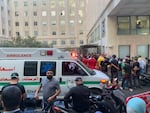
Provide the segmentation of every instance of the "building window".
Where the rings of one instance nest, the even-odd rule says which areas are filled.
[[[47,31],[43,31],[43,36],[47,36]]]
[[[10,17],[10,10],[8,10],[8,14]]]
[[[50,6],[51,8],[55,8],[56,6],[56,1],[55,0],[51,0],[50,2]]]
[[[46,26],[47,24],[46,20],[45,22],[44,20],[42,23],[43,26]]]
[[[118,34],[124,34],[122,35],[127,34],[133,34],[142,35],[146,35],[150,33],[149,31],[150,27],[149,23],[150,19],[149,21],[149,16],[126,16],[122,17],[118,17],[117,22],[118,20]]]
[[[65,16],[65,11],[63,9],[60,13],[61,16]]]
[[[71,45],[74,45],[75,43],[74,39],[73,41],[72,39],[70,42]]]
[[[5,35],[5,29],[2,29],[2,35]]]
[[[65,7],[65,1],[63,0],[59,0],[59,6],[61,7]]]
[[[29,36],[29,31],[25,31],[25,36]]]
[[[128,45],[119,45],[119,58],[125,58],[128,54],[130,57],[130,46]]]
[[[82,30],[78,32],[80,33],[78,34],[83,35],[84,34]]]
[[[18,32],[16,32],[16,36],[19,37],[20,35],[20,33]]]
[[[11,22],[12,21],[8,20],[8,25],[11,26]]]
[[[65,45],[66,44],[65,40],[61,40],[61,45]]]
[[[69,0],[69,6],[71,7],[75,7],[76,6],[75,1],[76,0]]]
[[[75,12],[72,8],[70,11],[70,16],[75,16]]]
[[[101,24],[101,36],[104,37],[105,35],[105,28],[106,30],[105,25],[105,19],[104,19]]]
[[[71,33],[70,31],[70,35],[73,36],[76,34],[72,31]]]
[[[137,56],[142,56],[143,58],[148,57],[148,45],[138,45],[137,48]]]
[[[9,31],[9,36],[11,36],[11,31]]]
[[[36,21],[34,21],[34,26],[37,26],[38,24],[38,22]]]
[[[80,7],[84,7],[85,6],[84,1],[86,0],[79,0]]]
[[[19,26],[19,22],[15,22],[15,26]]]
[[[38,31],[34,31],[34,35],[35,37],[38,36]]]
[[[78,20],[79,25],[80,24],[83,24],[83,21],[82,20]]]
[[[70,20],[69,22],[70,24],[74,24],[76,22],[74,20]]]
[[[61,33],[61,35],[65,35],[66,34],[63,30]]]
[[[25,26],[28,26],[28,22],[25,22]]]
[[[57,41],[52,41],[53,46],[54,45],[57,45]]]
[[[37,0],[33,0],[33,6],[37,6]]]
[[[100,39],[100,26],[98,26],[95,31],[95,41],[101,40]]]
[[[14,6],[17,7],[18,7],[18,1],[14,1]]]
[[[24,6],[28,6],[28,2],[26,1],[24,1]]]
[[[42,16],[47,16],[47,12],[46,11],[42,11]]]
[[[19,16],[19,12],[17,11],[15,11],[15,16]]]
[[[55,26],[56,25],[56,21],[51,21],[51,25]]]
[[[51,11],[51,16],[56,16],[56,11]]]
[[[83,40],[79,40],[81,41],[79,42],[81,45],[85,43],[84,42]]]
[[[63,20],[61,20],[60,23],[61,25],[65,25],[65,21]]]
[[[129,34],[130,32],[130,17],[118,17],[118,34]]]
[[[28,12],[26,10],[24,13],[24,16],[28,16]]]
[[[56,35],[56,31],[54,31],[53,30],[52,35]]]
[[[35,10],[33,13],[34,16],[37,16],[37,12]]]
[[[149,16],[136,16],[136,34],[142,35],[146,35],[149,34],[149,27],[150,29],[149,20]],[[133,27],[132,26],[132,28],[133,28]]]
[[[42,0],[42,5],[45,6],[46,6],[46,0]]]
[[[78,13],[80,17],[83,17],[83,11],[82,10],[78,10]]]

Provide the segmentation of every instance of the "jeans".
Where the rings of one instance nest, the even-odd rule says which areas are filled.
[[[48,113],[49,108],[50,109],[50,113],[53,113],[52,106],[53,106],[53,102],[48,103],[48,102],[45,101],[44,103],[44,107],[42,111],[45,111],[45,113]]]
[[[133,81],[134,87],[140,87],[140,83],[139,76],[138,75],[134,75],[133,77]]]

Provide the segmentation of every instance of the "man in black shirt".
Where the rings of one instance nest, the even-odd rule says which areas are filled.
[[[113,84],[113,79],[115,78],[118,78],[118,72],[119,68],[118,61],[116,58],[116,55],[112,55],[111,66],[111,81]],[[117,79],[117,83],[118,83],[118,79]]]
[[[71,97],[72,97],[73,107],[72,111],[69,113],[88,113],[89,107],[89,103],[90,89],[87,87],[83,85],[83,82],[81,77],[77,77],[75,80],[76,84],[76,86],[70,89],[70,91],[66,94],[64,98],[65,102],[65,105],[67,109],[68,107],[68,103]]]
[[[15,72],[11,74],[11,79],[9,83],[10,84],[5,85],[2,89],[2,92],[4,88],[10,86],[17,86],[21,91],[22,95],[22,99],[21,106],[20,105],[21,110],[24,110],[24,106],[25,107],[23,103],[23,100],[27,99],[26,98],[26,93],[25,89],[23,85],[19,84],[19,74]]]
[[[140,77],[140,65],[137,58],[135,58],[133,64],[132,71],[133,73],[132,74],[133,78],[132,76],[133,79],[134,87],[138,87],[141,88],[139,77]]]

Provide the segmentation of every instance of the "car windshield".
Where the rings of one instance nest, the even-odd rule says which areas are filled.
[[[95,75],[96,74],[94,70],[88,68],[85,64],[80,61],[81,60],[76,59],[79,64],[91,75]]]

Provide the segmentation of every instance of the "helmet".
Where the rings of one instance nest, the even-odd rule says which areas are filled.
[[[125,109],[127,109],[127,113],[146,113],[146,104],[144,100],[138,97],[133,97],[135,98],[130,99],[127,104],[127,108]]]

